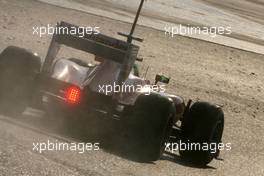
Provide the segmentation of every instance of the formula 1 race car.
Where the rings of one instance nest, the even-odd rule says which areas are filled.
[[[66,33],[54,33],[47,55],[43,63],[38,55],[22,48],[10,46],[3,50],[0,56],[0,112],[6,114],[18,114],[23,112],[28,106],[51,112],[61,112],[68,118],[78,120],[78,116],[89,116],[90,112],[101,114],[124,123],[129,131],[133,133],[136,139],[135,150],[145,159],[151,161],[157,160],[163,154],[168,143],[173,142],[177,143],[180,141],[186,145],[194,143],[201,144],[217,144],[221,143],[224,125],[224,114],[220,107],[206,102],[195,102],[189,101],[186,105],[181,97],[171,94],[165,93],[162,86],[169,83],[170,79],[163,75],[157,75],[153,84],[150,81],[140,77],[134,63],[142,61],[138,56],[139,46],[132,44],[133,40],[142,42],[143,40],[139,38],[133,37],[133,35],[144,0],[142,0],[129,35],[119,33],[119,35],[127,37],[127,41],[120,40],[101,34],[88,34],[83,37],[77,35]],[[179,151],[182,158],[196,164],[207,164],[219,156],[219,150],[213,151],[209,148],[205,150],[202,149],[192,150],[187,149]],[[59,50],[63,45],[92,54],[98,64],[92,65],[82,60],[75,58],[60,59],[56,58]],[[65,30],[79,27],[65,22],[60,22],[56,26]],[[75,115],[75,119],[70,117]]]

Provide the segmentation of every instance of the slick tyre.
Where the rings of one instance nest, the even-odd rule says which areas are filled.
[[[0,112],[5,114],[12,115],[17,115],[23,112],[30,101],[32,97],[32,93],[34,89],[36,76],[40,72],[41,62],[40,58],[34,54],[24,49],[18,47],[12,46],[8,46],[0,55]]]
[[[143,95],[139,96],[134,106],[131,114],[129,128],[131,128],[131,133],[133,134],[135,141],[135,152],[140,156],[140,160],[149,161],[154,161],[159,159],[164,151],[165,147],[165,143],[168,139],[172,128],[173,122],[173,118],[175,114],[175,110],[173,102],[162,96],[158,94],[153,94],[149,95]]]
[[[219,148],[217,147],[221,141],[224,127],[224,114],[221,108],[206,102],[195,102],[191,107],[185,118],[184,118],[182,123],[181,142],[189,146],[195,144],[199,144],[201,148],[192,149],[187,147],[188,149],[179,151],[182,158],[187,161],[199,165],[206,165],[219,155]],[[209,146],[203,149],[202,146]]]

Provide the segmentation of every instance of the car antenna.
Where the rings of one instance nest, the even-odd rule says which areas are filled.
[[[138,20],[139,17],[143,6],[145,0],[141,0],[139,7],[137,11],[137,13],[134,20],[132,27],[129,34],[125,34],[120,32],[118,32],[118,36],[119,35],[123,36],[127,38],[127,43],[130,43],[131,44],[133,40],[140,41],[138,42],[143,42],[143,39],[139,38],[133,36]]]

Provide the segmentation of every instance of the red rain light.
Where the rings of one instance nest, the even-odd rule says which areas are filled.
[[[81,91],[78,87],[72,86],[73,87],[69,87],[66,91],[65,97],[67,102],[70,103],[75,104],[79,102],[80,101],[80,97]]]

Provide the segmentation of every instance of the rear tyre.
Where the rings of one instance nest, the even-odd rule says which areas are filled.
[[[34,89],[34,82],[37,75],[40,72],[41,62],[40,58],[32,53],[24,49],[18,47],[12,46],[8,46],[0,55],[0,112],[5,114],[12,115],[16,115],[23,112],[31,99]]]
[[[133,150],[138,154],[140,160],[149,161],[154,161],[159,159],[164,151],[165,147],[165,143],[168,139],[172,128],[173,122],[173,118],[175,114],[175,110],[173,102],[162,96],[158,94],[153,94],[149,95],[140,95],[137,100],[134,106],[130,119],[129,128],[131,129],[131,133],[134,137],[135,140],[134,145],[135,145]]]
[[[210,147],[198,148],[195,149],[191,148],[184,150],[179,150],[180,154],[183,159],[194,164],[201,165],[205,165],[211,162],[215,158],[219,155],[219,148],[217,147],[221,141],[224,127],[224,114],[220,107],[204,102],[195,102],[191,107],[187,115],[184,119],[182,123],[181,142],[189,146],[196,144],[198,144],[201,146],[208,146]]]

